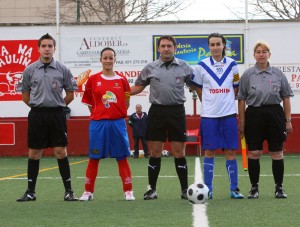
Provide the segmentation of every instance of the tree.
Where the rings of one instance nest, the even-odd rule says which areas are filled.
[[[189,4],[184,0],[60,0],[60,18],[62,23],[87,22],[103,22],[108,23],[112,22],[141,21],[153,21],[158,19],[167,15],[176,15],[180,11],[186,8]],[[51,6],[47,12],[42,12],[39,14],[45,18],[55,18],[55,7]]]
[[[249,4],[253,6],[254,8],[254,12],[256,12],[257,16],[264,16],[264,15],[270,18],[275,20],[286,19],[300,19],[300,0],[250,0]]]
[[[275,20],[288,19],[300,19],[300,0],[248,0],[248,9],[249,7],[248,14],[249,18],[254,19],[271,19]],[[240,9],[234,9],[236,10],[231,10],[236,16],[242,19],[243,19],[244,12],[241,12]],[[227,8],[231,8],[228,5]]]

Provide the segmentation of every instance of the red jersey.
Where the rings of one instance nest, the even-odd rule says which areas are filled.
[[[126,102],[130,97],[130,87],[128,82],[126,78],[115,71],[115,76],[111,77],[107,77],[101,72],[90,76],[86,84],[84,93],[82,99],[82,103],[92,106],[92,111],[89,119],[95,120],[110,119],[116,119],[125,118],[127,115],[127,109]]]

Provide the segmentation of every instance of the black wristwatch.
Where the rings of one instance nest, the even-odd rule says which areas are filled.
[[[286,121],[287,122],[291,122],[291,118],[286,118],[285,122]]]

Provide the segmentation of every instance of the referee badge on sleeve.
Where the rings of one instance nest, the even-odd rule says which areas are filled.
[[[273,92],[277,92],[276,93],[280,92],[280,87],[277,85],[273,85]]]
[[[181,84],[182,82],[182,78],[180,77],[176,77],[176,84]]]

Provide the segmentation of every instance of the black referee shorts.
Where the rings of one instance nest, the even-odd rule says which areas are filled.
[[[245,136],[247,143],[249,151],[258,150],[263,150],[263,141],[267,139],[268,145],[268,150],[272,152],[273,151],[283,151],[283,143],[286,139],[286,128],[285,117],[284,112],[282,106],[278,105],[268,105],[260,107],[253,107],[249,106],[246,110],[245,117]]]
[[[67,136],[67,130],[66,117],[62,107],[56,108],[32,108],[29,113],[28,118],[28,147],[32,149],[41,149],[51,147],[64,147],[68,145]]]
[[[186,121],[185,110],[184,105],[160,105],[152,104],[149,110],[147,124],[147,128],[146,139],[149,141],[160,141],[165,142],[168,138],[168,141],[172,141],[185,142],[186,140]]]

